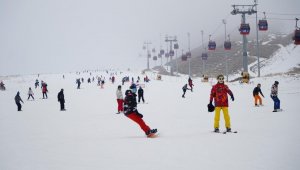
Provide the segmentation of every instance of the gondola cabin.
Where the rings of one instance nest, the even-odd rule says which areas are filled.
[[[215,50],[216,49],[216,45],[215,41],[211,41],[211,39],[208,44],[208,50]]]
[[[296,45],[300,45],[300,29],[296,29],[294,35],[293,40],[294,38],[294,44]]]
[[[206,53],[202,53],[201,57],[203,61],[204,60],[207,60],[208,56],[208,54]]]
[[[225,41],[224,44],[224,49],[227,50],[231,50],[231,41]]]
[[[177,43],[175,44],[174,45],[174,49],[177,49],[175,50],[179,49],[179,45]]]
[[[191,58],[192,54],[191,56],[191,52],[187,52],[186,55],[188,58]]]
[[[187,61],[188,56],[185,54],[184,53],[181,57],[182,61]]]
[[[258,26],[260,31],[267,31],[268,29],[268,24],[267,20],[259,20]]]
[[[250,27],[249,24],[241,24],[240,29],[239,30],[241,35],[249,35],[250,31]]]
[[[174,54],[174,50],[170,50],[169,55],[171,57],[173,57],[175,53]]]
[[[169,53],[165,53],[165,58],[168,58],[169,57]]]
[[[165,55],[163,54],[165,53],[163,49],[161,49],[160,52],[161,55]]]

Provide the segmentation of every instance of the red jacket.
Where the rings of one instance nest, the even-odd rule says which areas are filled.
[[[215,103],[215,107],[228,107],[228,98],[227,94],[228,94],[232,97],[233,97],[233,93],[232,92],[228,87],[228,86],[222,83],[218,83],[212,87],[210,97],[210,102],[212,102],[214,98]]]

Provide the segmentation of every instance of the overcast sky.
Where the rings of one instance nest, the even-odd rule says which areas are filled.
[[[181,48],[187,49],[187,32],[191,33],[191,48],[201,46],[201,29],[206,40],[211,33],[215,37],[224,36],[224,26],[221,19],[226,19],[228,32],[232,34],[239,34],[237,28],[241,19],[240,15],[231,16],[232,4],[253,4],[253,0],[0,0],[0,75],[43,73],[55,73],[98,68],[146,68],[146,62],[145,51],[141,50],[144,41],[152,41],[152,47],[158,48],[167,46],[163,41],[166,34],[177,36]],[[270,13],[283,14],[299,14],[300,0],[292,0],[276,1],[272,0],[258,0],[258,11],[267,11],[267,17],[293,19],[297,15],[275,15]],[[280,20],[283,24],[279,26],[279,20],[268,20],[271,26],[285,32],[292,32],[295,27],[295,21]],[[247,19],[255,27],[254,15]],[[151,62],[151,67],[156,63]]]

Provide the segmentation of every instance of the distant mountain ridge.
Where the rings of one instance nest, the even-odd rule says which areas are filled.
[[[216,39],[217,47],[215,51],[208,51],[208,58],[205,62],[205,69],[204,71],[203,62],[201,56],[202,52],[204,52],[203,48],[199,47],[191,50],[192,56],[190,63],[191,67],[191,76],[201,77],[203,75],[207,75],[212,78],[218,74],[226,74],[226,57],[228,62],[228,74],[235,74],[243,70],[242,41],[241,35],[239,38],[241,39],[235,38],[231,40],[232,44],[232,49],[225,51],[223,47],[224,40],[217,41]],[[264,67],[262,61],[271,57],[283,46],[285,47],[293,43],[292,38],[293,34],[269,33],[265,33],[259,36],[260,44],[259,48],[261,67]],[[257,53],[256,44],[256,39],[253,35],[248,37],[248,65],[257,62],[257,58],[256,53]],[[182,74],[189,74],[189,61],[181,61],[181,56],[178,56],[177,61],[175,59],[166,65],[172,66],[175,72],[177,69],[177,65],[178,63],[178,72]],[[156,67],[152,69],[158,70],[162,74],[168,74],[168,71],[160,67]],[[257,64],[252,64],[248,71],[256,72],[257,68]]]

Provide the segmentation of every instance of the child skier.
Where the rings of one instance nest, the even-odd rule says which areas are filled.
[[[257,87],[254,88],[253,93],[254,100],[255,106],[259,106],[260,105],[261,107],[262,105],[262,100],[260,96],[259,97],[259,92],[264,98],[264,96],[262,92],[260,86],[261,88],[261,84],[257,84]],[[257,103],[257,101],[259,101],[259,105]]]
[[[143,115],[139,113],[137,109],[136,94],[132,93],[132,91],[130,90],[126,90],[125,94],[124,107],[124,112],[125,116],[126,116],[130,119],[137,123],[145,133],[148,136],[146,137],[150,137],[154,136],[157,131],[157,129],[149,129],[151,128],[147,125],[145,123],[143,119]]]
[[[224,76],[222,75],[218,75],[217,77],[218,83],[212,87],[210,97],[210,102],[209,104],[211,105],[214,99],[215,105],[215,109],[214,128],[214,132],[219,132],[219,128],[220,112],[222,109],[224,116],[225,122],[226,132],[231,132],[230,115],[229,117],[228,108],[228,98],[227,94],[229,94],[231,97],[232,101],[234,101],[234,97],[232,92],[228,87],[228,86],[224,84]]]
[[[31,88],[32,87],[29,87],[28,94],[28,99],[27,100],[31,99],[30,98],[31,96],[34,101],[34,98],[33,96],[34,94]]]

